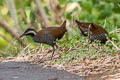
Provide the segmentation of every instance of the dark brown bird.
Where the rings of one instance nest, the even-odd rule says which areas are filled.
[[[66,26],[66,19],[60,27],[51,27],[45,28],[42,30],[41,30],[38,32],[33,29],[29,28],[19,37],[27,36],[31,36],[34,42],[47,44],[53,47],[53,52],[51,58],[51,60],[54,54],[55,49],[55,45],[57,49],[56,40],[57,38],[58,40],[62,38],[64,35],[66,31],[67,33]]]
[[[81,32],[81,35],[84,36],[88,36],[88,30],[89,32],[89,38],[92,43],[94,40],[99,40],[102,42],[100,43],[105,43],[107,40],[107,34],[108,34],[106,30],[102,27],[98,25],[93,23],[81,22],[77,20],[74,21],[77,23],[77,24]],[[90,26],[90,27],[89,28],[89,26]]]

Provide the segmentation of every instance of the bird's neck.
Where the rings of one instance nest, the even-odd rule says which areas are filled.
[[[28,34],[29,36],[34,37],[36,35],[32,34]]]

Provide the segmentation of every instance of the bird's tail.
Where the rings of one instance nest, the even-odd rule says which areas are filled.
[[[66,28],[66,19],[62,24],[61,26],[62,28]]]

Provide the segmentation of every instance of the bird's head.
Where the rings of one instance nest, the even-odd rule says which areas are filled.
[[[33,29],[31,28],[29,28],[26,30],[25,31],[20,37],[20,38],[24,36],[28,36],[26,35],[32,36],[32,37],[36,35],[37,32]]]
[[[75,20],[76,23],[81,31],[84,32],[85,35],[89,34],[88,33],[87,34],[88,30],[90,23],[85,22],[81,22],[77,20]]]

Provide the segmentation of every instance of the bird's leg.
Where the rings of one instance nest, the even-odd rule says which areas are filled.
[[[58,48],[58,44],[57,46],[56,41],[53,42],[56,48],[57,50]]]
[[[58,49],[58,45],[56,44],[55,43],[56,49]]]
[[[54,54],[55,50],[54,45],[53,48],[53,52],[51,57],[51,61]]]
[[[55,42],[55,46],[57,50],[58,48],[58,46]],[[59,56],[59,58],[61,58],[60,54],[58,54]]]
[[[58,44],[57,46],[56,41],[54,41],[54,46],[55,44],[56,49],[58,49]],[[52,52],[54,50],[49,50],[48,53]]]

